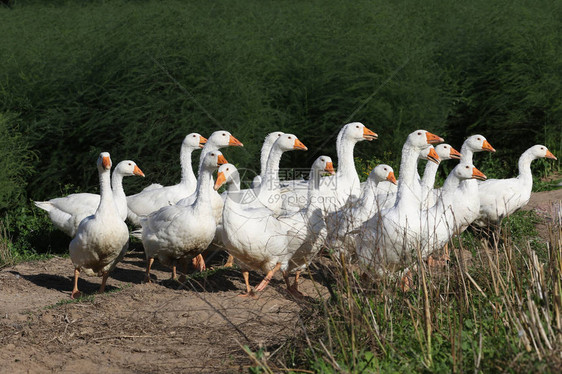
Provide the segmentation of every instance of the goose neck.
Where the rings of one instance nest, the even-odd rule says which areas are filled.
[[[522,179],[528,179],[532,180],[532,176],[531,165],[532,161],[536,159],[537,158],[533,156],[529,150],[523,153],[520,157],[518,161],[519,178]]]
[[[472,150],[467,142],[464,142],[461,148],[461,150],[460,152],[462,156],[462,161],[472,164],[473,156],[473,150]]]
[[[193,148],[181,148],[180,156],[181,174],[181,184],[189,184],[191,185],[196,183],[196,179],[195,175],[193,171],[192,160],[192,156]]]
[[[433,162],[429,161],[428,161],[425,168],[423,176],[421,180],[422,187],[426,188],[431,189],[434,187],[436,176],[439,165]]]
[[[212,170],[207,169],[203,169],[201,172],[197,181],[197,193],[194,205],[197,207],[202,206],[206,206],[211,207],[211,195],[214,190],[213,187]]]
[[[111,181],[111,187],[114,197],[114,198],[121,197],[125,198],[125,195],[123,187],[123,174],[115,170],[112,174]]]
[[[111,187],[110,174],[109,170],[102,170],[99,175],[100,187],[100,203],[96,212],[96,214],[99,212],[107,212],[112,210],[116,210],[113,197],[113,192]]]
[[[279,167],[281,158],[284,151],[278,147],[273,146],[271,150],[266,164],[266,171],[262,180],[262,186],[268,189],[273,189],[279,187]]]
[[[338,137],[336,145],[337,150],[338,164],[338,168],[337,175],[357,175],[355,168],[354,157],[353,153],[355,144],[358,143],[354,139],[350,139],[343,134],[341,137]]]

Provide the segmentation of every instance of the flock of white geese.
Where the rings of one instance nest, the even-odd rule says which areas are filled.
[[[100,184],[100,194],[79,193],[34,204],[48,212],[54,225],[73,238],[68,247],[75,271],[72,298],[79,297],[78,282],[80,271],[103,277],[100,292],[104,291],[108,275],[126,253],[130,235],[125,219],[139,228],[131,233],[142,240],[147,260],[146,281],[151,282],[150,271],[154,259],[172,268],[172,277],[176,278],[176,266],[187,267],[190,261],[200,270],[206,269],[202,254],[213,242],[229,252],[229,266],[233,258],[242,270],[247,291],[240,296],[250,296],[264,289],[277,271],[281,271],[291,295],[302,296],[298,288],[299,274],[315,257],[324,246],[359,264],[366,273],[379,274],[420,255],[425,259],[473,223],[498,222],[527,203],[532,189],[531,161],[540,158],[557,159],[544,145],[534,145],[522,154],[519,160],[519,176],[509,179],[489,179],[473,165],[473,152],[496,152],[482,134],[467,137],[459,153],[440,137],[425,130],[417,130],[409,134],[403,146],[398,181],[389,165],[379,165],[372,170],[366,182],[361,183],[354,164],[353,150],[358,141],[377,139],[377,135],[358,121],[344,125],[336,138],[338,169],[335,173],[331,157],[321,156],[312,164],[308,180],[279,180],[279,163],[284,152],[308,149],[295,135],[276,131],[266,136],[261,152],[261,171],[249,189],[241,189],[239,174],[236,167],[228,162],[218,149],[244,145],[227,131],[216,131],[207,139],[196,133],[188,134],[183,141],[180,155],[181,181],[174,186],[151,185],[135,195],[126,196],[122,184],[123,176],[145,176],[133,160],[120,161],[110,177],[112,163],[109,153],[102,151],[97,162]],[[449,174],[441,188],[433,188],[440,161],[458,159],[459,163]],[[265,273],[263,280],[252,290],[249,279],[249,270]],[[197,178],[192,167],[192,153],[201,148]],[[420,159],[428,160],[423,176],[419,176],[417,165]],[[220,195],[217,191],[226,182],[228,189]],[[292,284],[288,277],[296,275]],[[216,180],[212,176],[218,168]]]

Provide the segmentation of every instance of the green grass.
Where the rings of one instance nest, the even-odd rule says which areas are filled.
[[[531,212],[519,212],[505,221],[496,233],[499,241],[488,240],[478,234],[467,232],[451,245],[451,264],[444,270],[429,269],[425,263],[418,263],[414,276],[415,288],[404,293],[395,279],[382,277],[373,282],[359,276],[347,266],[338,265],[337,259],[320,273],[326,277],[324,285],[329,284],[330,298],[306,304],[301,317],[299,335],[278,347],[264,348],[264,352],[254,353],[256,367],[266,372],[276,372],[282,369],[290,372],[359,373],[431,372],[436,373],[465,372],[558,372],[562,366],[560,331],[562,321],[560,296],[562,292],[562,245],[560,228],[555,228],[548,244],[537,241],[535,226],[538,218]]]

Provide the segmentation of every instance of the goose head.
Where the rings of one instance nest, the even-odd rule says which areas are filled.
[[[368,179],[373,180],[377,184],[383,181],[388,181],[396,185],[397,181],[394,174],[393,169],[391,166],[384,164],[378,164],[370,173]]]
[[[204,159],[203,162],[202,166],[204,169],[211,170],[217,169],[220,165],[228,163],[227,162],[227,161],[221,152],[217,150],[215,150],[208,153],[207,154]]]
[[[219,130],[221,131],[216,131],[212,133],[207,142],[208,146],[211,146],[217,149],[224,148],[230,146],[242,146],[244,145],[229,132],[224,130]]]
[[[478,135],[473,135],[467,138],[462,146],[466,145],[472,152],[478,152],[485,151],[494,152],[496,151],[490,144],[486,139],[484,136],[477,134]]]
[[[379,138],[377,134],[366,127],[366,126],[359,122],[353,122],[345,125],[343,129],[343,137],[349,139],[355,140],[356,142],[364,140],[370,141]]]
[[[284,134],[285,133],[278,131],[274,131],[276,132],[272,132],[267,135],[264,140],[264,145],[269,144],[273,144],[280,136]]]
[[[532,152],[530,153],[536,158],[547,158],[557,160],[557,158],[548,150],[546,146],[542,145],[535,145],[528,150]]]
[[[145,177],[144,173],[142,171],[137,165],[134,161],[129,160],[125,160],[120,162],[115,166],[114,173],[119,173],[124,176],[131,176],[135,175]]]
[[[313,164],[312,163],[311,171],[318,174],[318,175],[322,175],[324,173],[329,173],[330,175],[334,175],[335,173],[332,160],[329,156],[322,155],[317,158]]]
[[[440,161],[441,161],[440,157],[436,151],[435,147],[432,146],[432,145],[428,145],[430,146],[426,148],[421,150],[419,156],[420,159],[427,160],[435,163],[439,165]]]
[[[197,133],[189,133],[184,139],[182,143],[182,148],[198,149],[203,148],[203,146],[207,141],[207,139]]]
[[[283,134],[274,142],[274,147],[279,149],[283,151],[300,150],[309,150],[294,134]]]
[[[214,187],[215,190],[217,190],[225,183],[232,183],[239,182],[239,173],[237,169],[234,165],[229,163],[226,163],[221,165],[218,170],[217,178]]]
[[[470,163],[461,162],[454,168],[452,172],[461,180],[472,179],[477,179],[483,181],[487,179],[485,175]]]
[[[413,132],[408,135],[406,142],[408,145],[412,146],[421,150],[428,148],[430,144],[431,145],[445,141],[442,138],[428,131],[419,129]]]
[[[98,159],[97,164],[98,169],[100,172],[106,170],[110,170],[112,165],[112,160],[111,162],[110,154],[107,152],[101,152]]]
[[[461,159],[461,155],[458,151],[448,144],[444,143],[435,146],[435,150],[440,159],[440,160]]]

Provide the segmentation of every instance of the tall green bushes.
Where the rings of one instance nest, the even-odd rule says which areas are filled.
[[[245,144],[244,149],[225,150],[226,158],[245,167],[255,167],[262,138],[270,131],[279,130],[296,133],[311,151],[289,155],[284,160],[285,166],[308,166],[319,153],[335,154],[335,135],[343,123],[360,120],[381,136],[377,142],[357,146],[357,155],[364,159],[388,157],[395,163],[406,134],[421,127],[441,135],[458,148],[464,137],[477,131],[487,136],[507,165],[515,166],[515,159],[525,148],[540,141],[562,154],[560,99],[561,5],[556,1],[543,1],[540,6],[524,0],[513,1],[456,3],[440,0],[425,2],[406,0],[396,2],[362,1],[350,3],[335,1],[284,2],[240,1],[188,2],[166,1],[64,2],[19,2],[10,10],[0,8],[0,62],[0,111],[19,112],[21,131],[39,157],[33,166],[39,172],[28,181],[27,192],[34,200],[58,195],[62,185],[73,184],[87,189],[97,187],[97,176],[93,163],[99,151],[109,150],[116,161],[126,158],[135,160],[148,176],[146,181],[131,180],[127,190],[134,191],[147,182],[173,183],[179,179],[179,146],[184,135],[195,130],[207,137],[213,130],[228,129]]]

